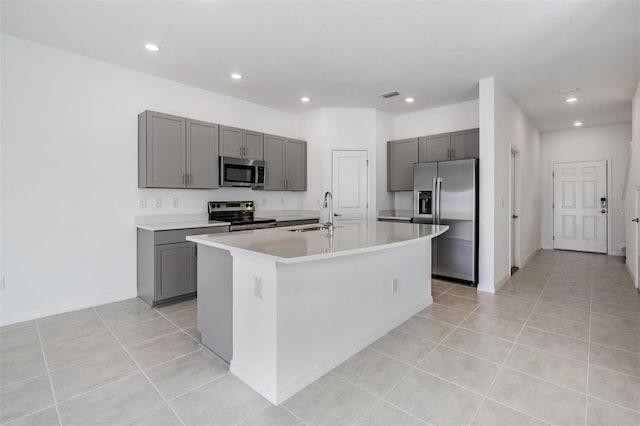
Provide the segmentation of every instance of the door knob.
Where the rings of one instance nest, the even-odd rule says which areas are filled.
[[[604,208],[603,210],[599,211],[604,214],[604,213],[608,213],[607,212]]]
[[[512,218],[515,219],[519,218],[519,216],[517,215],[512,215]]]
[[[631,222],[640,223],[640,218],[636,218],[631,220],[633,221]]]

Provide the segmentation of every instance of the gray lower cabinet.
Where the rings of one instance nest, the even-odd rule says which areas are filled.
[[[263,134],[254,131],[226,126],[221,126],[220,133],[220,155],[225,156],[239,158],[246,158],[263,160]]]
[[[153,231],[138,229],[137,234],[137,280],[138,296],[151,305],[155,305],[177,300],[195,295],[197,290],[197,245],[186,240],[187,235],[195,235],[228,232],[228,227],[210,227],[208,228],[198,228],[162,231]]]
[[[418,138],[411,138],[394,141],[387,142],[387,191],[409,191],[413,190],[413,164],[418,163]]]
[[[209,189],[218,188],[218,125],[152,111],[145,111],[138,116],[138,187],[143,188],[188,188]]]
[[[276,190],[305,191],[307,188],[307,166],[306,143],[307,142],[273,135],[264,135],[264,159],[266,163],[265,184],[264,190]]]

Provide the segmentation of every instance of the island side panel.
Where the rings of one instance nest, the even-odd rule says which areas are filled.
[[[308,263],[287,265],[278,264],[278,402],[283,401],[334,368],[432,303],[431,288],[431,240],[419,240],[406,246]],[[397,279],[397,292],[393,292],[393,279]]]
[[[233,303],[232,292],[233,287],[232,258],[229,251],[199,244],[197,266],[198,294],[197,305],[198,303],[197,318],[198,330],[201,334],[201,343],[228,363],[232,359],[232,307]]]
[[[230,372],[238,377],[271,402],[276,404],[277,390],[277,310],[277,287],[276,265],[274,261],[266,260],[261,256],[253,256],[232,251],[233,259],[233,355],[230,365]]]

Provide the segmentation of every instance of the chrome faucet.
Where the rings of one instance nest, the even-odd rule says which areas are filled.
[[[327,222],[324,224],[333,227],[333,220],[334,216],[333,205],[333,197],[331,192],[327,191],[324,195],[324,202],[323,206],[324,208],[328,208],[328,214],[329,216]]]

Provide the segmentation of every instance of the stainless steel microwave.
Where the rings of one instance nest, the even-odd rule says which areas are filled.
[[[261,160],[226,157],[220,156],[220,186],[227,187],[250,187],[260,189],[264,188],[265,178],[265,162]]]

